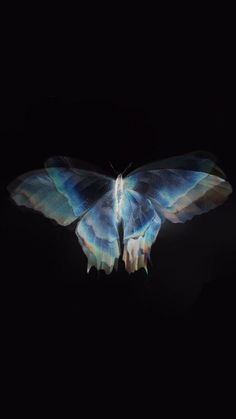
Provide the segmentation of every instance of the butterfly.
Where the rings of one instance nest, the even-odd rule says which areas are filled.
[[[143,268],[147,271],[147,263],[150,258],[151,248],[156,239],[162,224],[166,219],[174,223],[183,223],[195,216],[206,212],[222,204],[232,191],[231,185],[225,179],[225,175],[208,154],[195,152],[162,160],[145,165],[133,171],[126,176],[119,174],[116,179],[96,171],[84,169],[71,158],[58,156],[48,159],[45,164],[45,169],[33,171],[19,177],[8,186],[12,198],[17,205],[28,207],[40,212],[46,217],[56,221],[59,225],[66,226],[76,222],[75,232],[79,242],[88,260],[87,273],[92,266],[109,274],[118,266],[118,261],[121,255],[127,271],[131,273]]]

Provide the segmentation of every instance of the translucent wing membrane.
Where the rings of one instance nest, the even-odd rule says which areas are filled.
[[[81,217],[103,194],[112,189],[114,183],[113,179],[107,176],[86,170],[73,167],[71,167],[73,160],[65,157],[55,157],[46,161],[46,168],[47,172],[54,183],[58,192],[65,196],[70,206],[71,206],[76,217]]]
[[[145,198],[137,192],[125,190],[124,194],[122,215],[124,235],[123,239],[124,243],[123,260],[125,263],[126,270],[130,273],[135,271],[143,267],[147,272],[147,262],[150,256],[151,247],[156,238],[161,225],[161,221],[150,200]]]
[[[21,176],[11,183],[8,188],[12,198],[18,206],[24,206],[42,213],[46,217],[52,219],[62,226],[66,226],[72,223],[77,218],[67,199],[63,194],[59,193],[53,181],[46,172],[42,170],[43,171],[34,171]]]
[[[224,178],[224,174],[213,162],[206,159],[197,159],[193,154],[190,159],[183,155],[183,163],[181,163],[181,156],[173,159],[175,163],[177,158],[178,167],[186,167],[188,161],[190,165],[198,170],[193,170],[168,168],[154,169],[155,165],[152,163],[152,169],[146,169],[144,165],[142,172],[138,170],[125,179],[126,187],[137,192],[151,200],[156,211],[165,218],[175,223],[190,220],[193,216],[201,214],[214,208],[224,202],[232,190],[231,186]],[[172,159],[168,159],[170,166],[173,165]],[[202,171],[208,169],[209,173]],[[161,165],[157,162],[157,166]],[[216,175],[211,173],[218,173]]]
[[[145,165],[134,170],[129,176],[131,176],[140,172],[152,170],[167,169],[178,169],[205,172],[211,174],[217,175],[224,178],[225,177],[224,173],[216,164],[214,155],[206,152],[200,151],[189,153],[182,155],[180,155],[165,159],[149,163]]]
[[[119,237],[115,221],[113,208],[114,202],[113,190],[114,180],[105,175],[74,167],[75,161],[65,157],[54,157],[45,162],[46,169],[44,170],[30,172],[18,178],[10,184],[8,188],[14,201],[19,205],[25,206],[40,212],[45,216],[54,220],[60,225],[67,226],[79,218],[81,219],[77,226],[76,231],[81,245],[88,259],[89,270],[93,265],[99,269],[103,269],[109,274],[117,262],[120,254],[119,243]]]
[[[114,180],[106,176],[88,171],[72,168],[70,159],[61,157],[56,157],[47,161],[45,170],[36,171],[30,172],[18,178],[10,184],[8,188],[14,201],[19,205],[25,206],[41,212],[45,216],[54,220],[61,225],[66,226],[70,224],[85,213],[102,195],[112,188]]]
[[[88,259],[88,272],[93,265],[98,269],[103,269],[108,275],[112,271],[114,267],[117,268],[120,251],[119,236],[115,214],[114,205],[114,193],[113,190],[104,195],[82,218],[78,224],[76,230],[79,241]]]

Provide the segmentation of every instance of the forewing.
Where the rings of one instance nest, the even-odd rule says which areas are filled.
[[[88,272],[93,265],[98,270],[103,269],[107,274],[111,273],[114,267],[117,268],[120,254],[120,248],[119,235],[114,208],[114,192],[113,190],[106,193],[82,218],[77,225],[76,229],[76,233],[83,250],[88,259]]]
[[[41,213],[46,217],[52,219],[62,226],[66,226],[72,223],[77,218],[67,199],[63,194],[59,193],[53,181],[44,170],[40,171],[34,171],[19,177],[8,186],[8,189],[14,202],[18,205],[27,207]]]
[[[53,181],[58,191],[65,196],[73,210],[76,217],[81,217],[96,201],[113,188],[114,180],[111,178],[102,174],[79,168],[73,167],[74,161],[69,158],[58,156],[47,160],[45,165],[48,174]]]
[[[124,243],[123,258],[126,269],[129,273],[133,272],[143,267],[147,272],[147,262],[150,256],[151,247],[154,241],[155,241],[161,225],[161,220],[154,208],[151,201],[137,192],[125,189],[124,193],[122,209],[123,232],[124,236],[123,239]]]
[[[177,158],[179,168],[165,168],[163,164],[161,169],[155,169],[155,163],[151,166],[143,167],[141,171],[137,170],[125,179],[126,188],[138,192],[152,201],[153,204],[158,213],[174,223],[187,221],[196,215],[209,211],[224,202],[232,190],[230,184],[225,180],[223,172],[214,163],[208,159],[199,159],[191,154],[191,167],[195,167],[197,170],[187,170],[187,158],[183,155],[183,161],[181,165],[181,156],[173,159],[168,159],[168,165],[173,166]],[[158,168],[161,165],[157,163]]]
[[[29,172],[18,178],[10,184],[8,188],[13,199],[17,204],[39,211],[47,217],[53,219],[58,223],[65,226],[70,224],[83,214],[104,194],[113,187],[113,179],[103,175],[83,169],[79,169],[71,166],[71,159],[63,157],[55,157],[47,161],[45,170]]]
[[[196,152],[187,153],[183,155],[179,155],[149,163],[134,170],[129,176],[131,176],[140,172],[152,170],[167,169],[178,169],[196,171],[205,172],[211,174],[217,175],[221,177],[225,177],[223,171],[217,166],[215,161],[216,159],[213,154],[202,151],[194,151]]]

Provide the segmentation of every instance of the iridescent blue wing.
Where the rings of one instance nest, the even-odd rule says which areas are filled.
[[[108,275],[112,271],[114,267],[117,268],[120,254],[120,248],[119,235],[115,213],[114,193],[113,189],[104,195],[82,218],[77,225],[76,230],[77,235],[84,252],[88,259],[88,272],[93,265],[98,270],[103,269]]]
[[[130,273],[135,271],[143,267],[147,272],[147,262],[150,256],[151,247],[156,238],[161,225],[161,220],[154,208],[152,202],[148,198],[133,190],[129,190],[125,188],[122,205],[123,236],[124,247],[123,254],[123,260],[125,263],[126,270]]]
[[[124,242],[124,251],[123,256],[128,272],[133,272],[141,267],[146,267],[151,248],[156,238],[162,222],[167,219],[173,222],[184,222],[190,219],[194,216],[210,210],[221,204],[232,191],[230,184],[225,180],[223,171],[217,167],[209,155],[198,153],[193,153],[182,156],[179,156],[146,165],[134,171],[124,179],[124,190],[125,188],[123,208]]]
[[[114,180],[110,177],[96,172],[75,167],[77,161],[66,157],[57,156],[53,158],[48,159],[45,164],[48,175],[52,179],[57,190],[59,192],[66,198],[74,213],[77,218],[82,216],[100,197],[113,188],[114,184]]]
[[[129,174],[129,176],[136,174],[143,171],[163,169],[182,169],[194,171],[200,171],[210,173],[224,177],[223,171],[216,165],[215,161],[215,157],[213,154],[201,151],[197,151],[195,152],[187,153],[183,155],[174,156],[172,157],[156,161],[146,164],[136,169]]]
[[[232,190],[231,186],[225,179],[224,173],[215,164],[210,158],[191,153],[186,155],[177,157],[145,166],[135,171],[125,178],[125,182],[126,188],[137,192],[151,201],[155,209],[159,215],[175,223],[190,220],[193,216],[201,214],[214,208],[224,202]]]
[[[104,175],[86,170],[73,167],[69,158],[61,157],[55,157],[47,161],[45,170],[29,172],[18,178],[10,184],[8,188],[13,199],[18,205],[22,205],[40,212],[47,217],[52,219],[64,226],[68,225],[80,217],[104,194],[113,188],[114,180]]]
[[[52,179],[50,178],[45,170],[33,171],[19,177],[8,186],[8,189],[12,198],[17,205],[26,207],[42,213],[46,217],[52,219],[62,226],[66,226],[72,223],[77,217],[74,212],[66,197],[58,191]]]

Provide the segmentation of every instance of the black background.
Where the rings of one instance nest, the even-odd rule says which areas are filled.
[[[158,91],[128,94],[62,95],[30,95],[26,94],[10,95],[3,104],[1,132],[1,142],[4,146],[1,181],[3,189],[3,216],[1,220],[1,228],[6,236],[4,247],[4,258],[7,268],[4,274],[4,281],[7,285],[9,299],[6,315],[18,329],[33,333],[38,329],[50,333],[61,328],[73,331],[74,338],[79,340],[80,333],[95,333],[105,332],[106,336],[118,332],[127,337],[132,333],[143,333],[155,340],[160,333],[178,333],[180,329],[189,334],[197,330],[207,334],[213,330],[231,328],[234,312],[233,291],[235,276],[234,262],[235,250],[235,200],[233,194],[224,205],[183,225],[167,223],[163,226],[151,254],[152,264],[149,268],[149,277],[142,270],[132,275],[127,274],[121,262],[118,272],[107,276],[102,272],[86,274],[86,260],[73,231],[57,226],[44,217],[29,211],[21,211],[10,201],[6,191],[7,184],[17,176],[31,170],[41,168],[45,159],[54,155],[66,155],[93,163],[111,173],[109,161],[121,172],[132,160],[134,168],[147,162],[196,150],[210,151],[218,157],[218,163],[233,185],[235,178],[232,140],[227,130],[227,100],[223,93],[200,91]]]
[[[2,190],[1,221],[3,276],[4,319],[11,348],[15,354],[16,346],[20,353],[38,350],[40,354],[48,351],[52,343],[56,343],[53,356],[63,348],[68,353],[85,349],[86,357],[91,354],[90,362],[94,362],[95,354],[102,353],[107,359],[114,348],[129,361],[140,348],[150,351],[155,347],[172,360],[178,347],[186,357],[190,344],[208,357],[221,345],[230,348],[233,335],[235,312],[234,294],[235,270],[235,198],[233,193],[224,205],[183,225],[165,222],[152,249],[148,278],[143,270],[129,276],[121,262],[118,272],[107,276],[102,272],[86,274],[87,261],[73,231],[56,225],[44,217],[29,211],[22,211],[10,201],[6,187],[14,178],[28,171],[41,168],[49,156],[64,155],[90,162],[113,174],[108,162],[111,161],[117,170],[121,171],[132,161],[134,168],[148,162],[202,149],[214,154],[235,189],[235,168],[234,137],[230,125],[231,107],[226,89],[222,86],[224,62],[220,56],[209,66],[205,56],[191,55],[192,45],[188,44],[182,53],[173,40],[173,50],[166,48],[165,55],[158,48],[141,56],[131,45],[121,59],[109,51],[103,55],[96,44],[92,52],[84,45],[88,52],[85,58],[79,50],[71,62],[65,55],[55,64],[52,47],[44,60],[36,60],[31,51],[28,68],[22,67],[23,58],[20,53],[4,78],[5,88],[1,98],[1,186]],[[164,359],[156,354],[159,366]],[[210,44],[206,56],[212,50]],[[212,349],[207,345],[212,342]]]
[[[235,186],[235,100],[231,101],[234,49],[231,23],[224,16],[222,6],[217,16],[217,4],[208,13],[207,7],[167,4],[167,10],[148,8],[146,14],[142,3],[134,5],[130,14],[127,6],[115,5],[116,9],[89,4],[88,14],[84,13],[82,3],[76,4],[77,10],[62,6],[58,3],[52,10],[37,5],[37,9],[12,6],[8,19],[4,11],[1,39],[0,128],[1,152],[0,169],[1,203],[0,207],[2,324],[1,339],[2,364],[7,372],[2,381],[7,394],[7,409],[30,410],[30,418],[41,409],[48,412],[48,401],[52,403],[53,413],[66,402],[66,418],[73,399],[80,414],[84,401],[86,412],[93,407],[97,416],[100,405],[106,411],[111,405],[110,418],[126,400],[131,403],[132,411],[144,404],[144,417],[153,401],[159,416],[160,405],[179,413],[188,410],[188,417],[193,415],[203,402],[218,413],[221,402],[224,418],[233,394],[235,346]],[[118,272],[109,276],[93,271],[87,276],[86,261],[74,232],[54,224],[42,216],[22,210],[11,202],[5,187],[17,176],[28,171],[41,168],[46,158],[59,154],[90,162],[109,171],[109,160],[120,171],[132,161],[135,168],[147,162],[195,150],[206,150],[217,156],[219,165],[225,172],[233,187],[233,193],[224,205],[183,225],[165,223],[152,249],[148,278],[142,270],[129,277],[121,263]],[[68,389],[72,400],[65,402]]]

